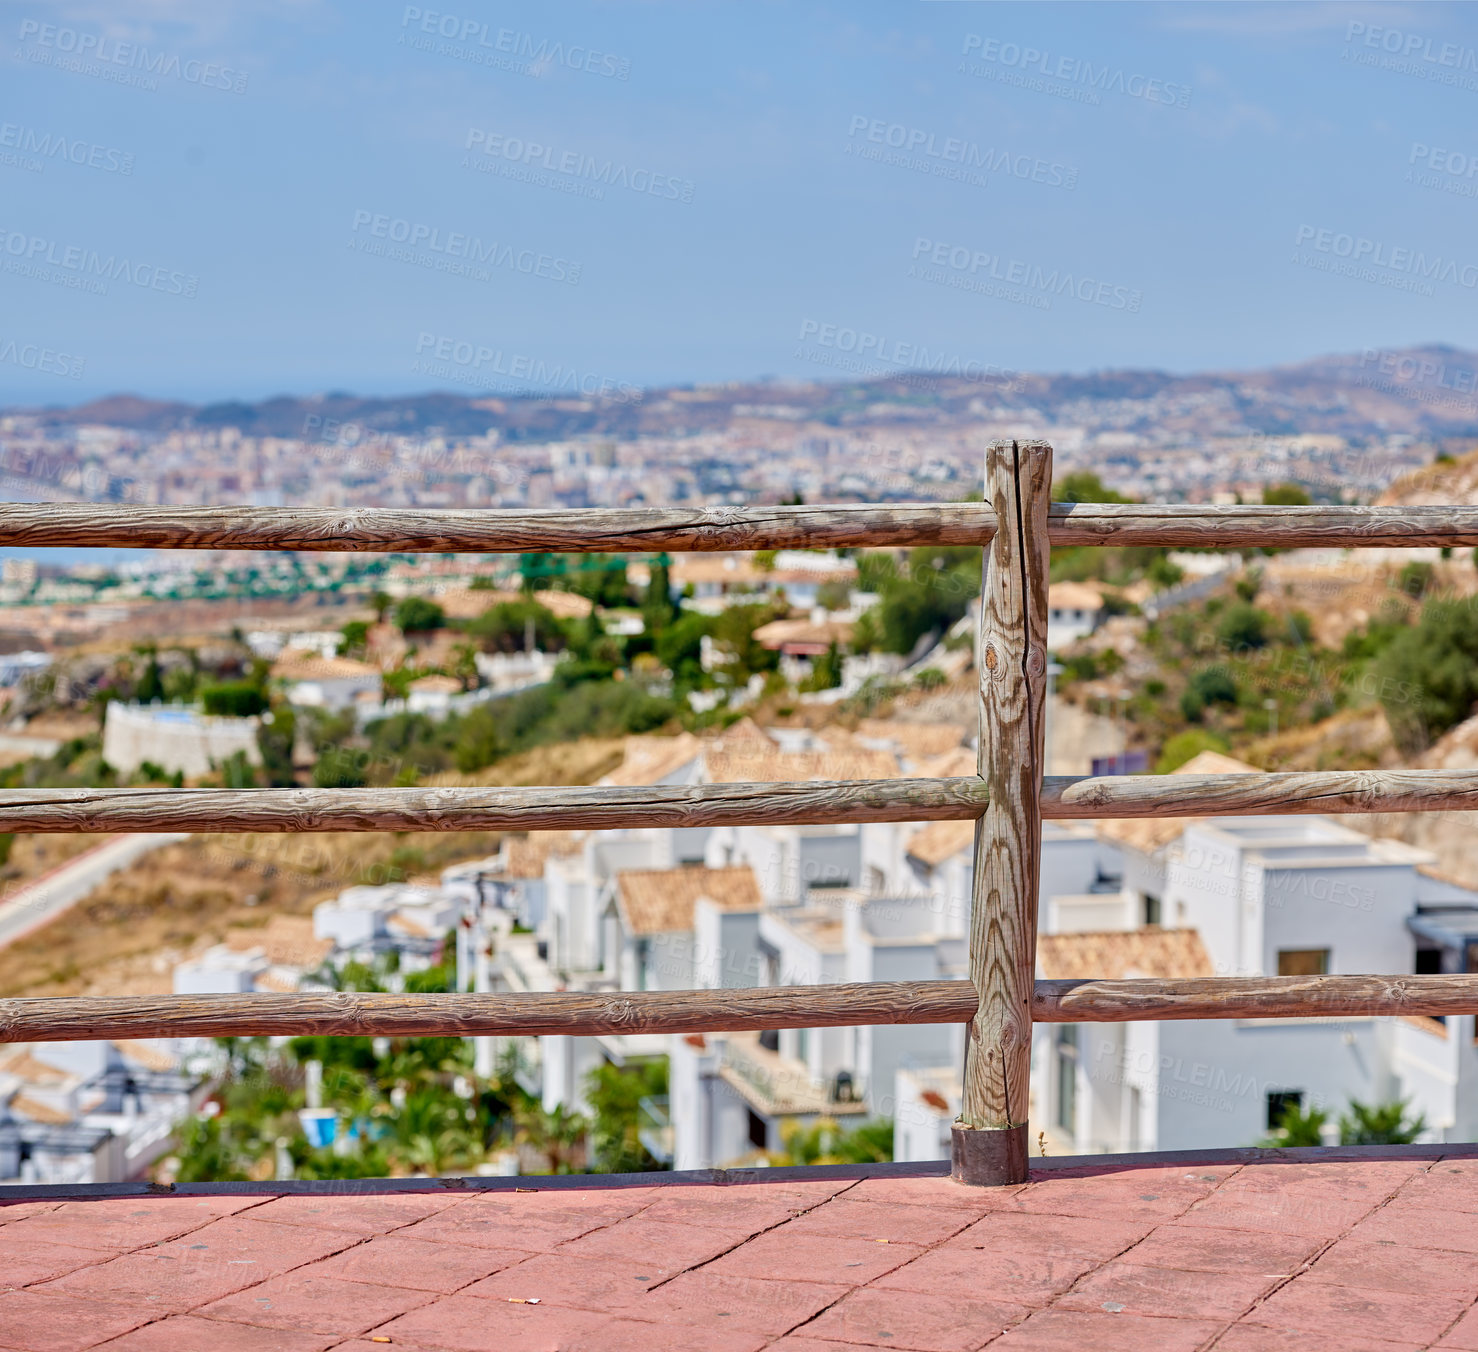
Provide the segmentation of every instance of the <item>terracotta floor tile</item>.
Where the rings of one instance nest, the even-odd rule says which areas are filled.
[[[579,1213],[545,1214],[523,1220],[502,1210],[456,1207],[396,1230],[402,1237],[455,1245],[470,1245],[502,1251],[515,1249],[546,1253],[591,1231],[599,1230],[610,1222],[595,1210]]]
[[[1105,1260],[1130,1247],[1152,1230],[1152,1222],[1124,1223],[1111,1220],[1056,1216],[1019,1212],[994,1212],[943,1242],[945,1248],[1015,1249],[1044,1250]]]
[[[1085,1275],[1075,1287],[1056,1302],[1054,1308],[1093,1311],[1098,1310],[1171,1318],[1209,1318],[1232,1319],[1248,1310],[1258,1298],[1272,1289],[1283,1278],[1246,1272],[1226,1273],[1141,1266],[1116,1260]]]
[[[1010,1209],[1026,1212],[1102,1219],[1120,1224],[1142,1222],[1157,1224],[1173,1220],[1209,1194],[1210,1184],[1201,1186],[1116,1183],[1110,1186],[1094,1180],[1056,1180],[1046,1184],[1034,1184],[1017,1195]]]
[[[51,1280],[82,1267],[108,1261],[108,1255],[98,1250],[6,1236],[0,1228],[0,1289],[13,1289]]]
[[[843,1342],[806,1336],[803,1332],[789,1335],[767,1346],[774,1352],[864,1352],[865,1349],[886,1348],[887,1344],[871,1344],[852,1342]]]
[[[1435,1340],[1468,1306],[1467,1300],[1457,1297],[1361,1289],[1297,1280],[1276,1292],[1256,1310],[1257,1322],[1271,1326],[1304,1329],[1327,1337],[1344,1335],[1424,1342]],[[1400,1255],[1393,1250],[1393,1257],[1400,1262]]]
[[[1282,1194],[1263,1191],[1230,1191],[1223,1189],[1194,1206],[1176,1220],[1182,1226],[1207,1226],[1219,1229],[1236,1229],[1286,1235],[1305,1235],[1318,1239],[1331,1239],[1351,1228],[1370,1212],[1377,1203],[1345,1200],[1339,1196],[1307,1191],[1296,1194]]]
[[[1360,1238],[1358,1229],[1350,1238],[1339,1240],[1322,1255],[1299,1281],[1326,1282],[1345,1286],[1422,1294],[1448,1294],[1478,1300],[1478,1254],[1453,1251],[1422,1251],[1419,1258],[1402,1260],[1399,1249],[1388,1243],[1373,1243]]]
[[[196,1312],[206,1318],[281,1329],[346,1336],[364,1332],[434,1298],[426,1292],[289,1273],[204,1306]]]
[[[931,1207],[949,1207],[983,1214],[1005,1207],[1024,1187],[976,1188],[954,1182],[946,1176],[929,1178],[879,1178],[863,1180],[846,1191],[847,1199],[855,1201],[881,1201],[891,1204],[904,1204]]]
[[[7,1238],[32,1238],[53,1243],[121,1252],[172,1239],[251,1205],[257,1199],[226,1195],[207,1197],[104,1199],[65,1202],[59,1207],[16,1220],[3,1228]]]
[[[1471,1308],[1458,1319],[1454,1325],[1435,1346],[1442,1349],[1461,1349],[1465,1352],[1475,1352],[1478,1348],[1478,1308]]]
[[[340,1196],[316,1194],[281,1196],[251,1210],[250,1218],[255,1221],[302,1226],[324,1230],[340,1230],[362,1235],[383,1233],[437,1214],[465,1198],[457,1194],[400,1194]]]
[[[707,1269],[686,1273],[642,1296],[632,1314],[639,1319],[663,1323],[694,1323],[774,1335],[796,1328],[848,1293],[847,1285],[728,1276]]]
[[[559,1342],[560,1351],[579,1352],[758,1352],[770,1342],[766,1335],[708,1325],[654,1324],[618,1319],[609,1322],[599,1330],[584,1330],[570,1334]]]
[[[420,1344],[462,1352],[503,1352],[507,1348],[520,1352],[547,1352],[555,1347],[567,1352],[577,1335],[597,1334],[613,1324],[609,1316],[554,1306],[515,1305],[459,1294],[445,1297],[375,1327],[372,1333],[391,1338],[391,1347]],[[657,1326],[646,1326],[654,1333]]]
[[[657,1264],[626,1261],[604,1257],[582,1257],[566,1252],[537,1255],[468,1286],[462,1294],[506,1303],[511,1299],[538,1299],[541,1304],[609,1314],[628,1314],[639,1309],[646,1291],[670,1275]]]
[[[669,1196],[658,1198],[640,1213],[647,1220],[705,1226],[719,1218],[729,1230],[745,1230],[756,1233],[834,1204],[825,1199],[810,1200],[780,1196],[769,1198],[751,1197],[734,1199],[715,1197],[712,1193],[739,1190],[673,1188]],[[685,1194],[700,1191],[705,1195],[696,1198]]]
[[[932,1300],[917,1293],[869,1287],[849,1294],[806,1327],[805,1332],[842,1341],[918,1350],[922,1352],[971,1352],[1031,1312],[1026,1307],[990,1301],[961,1299]]]
[[[1194,1352],[1221,1326],[1208,1320],[1152,1318],[1121,1314],[1050,1310],[1039,1312],[988,1345],[992,1352]]]
[[[870,1284],[880,1288],[936,1295],[941,1299],[977,1299],[986,1294],[992,1299],[1032,1306],[1041,1304],[1069,1288],[1098,1263],[1097,1259],[1051,1252],[941,1248],[930,1251]]]
[[[11,1290],[0,1295],[0,1345],[29,1352],[77,1352],[157,1318],[158,1312],[119,1304],[105,1304],[61,1294]]]
[[[1372,1339],[1346,1333],[1330,1337],[1285,1327],[1274,1327],[1249,1321],[1259,1318],[1259,1312],[1254,1311],[1248,1321],[1240,1322],[1225,1333],[1214,1345],[1216,1352],[1423,1352],[1426,1345],[1413,1341],[1393,1342],[1382,1339]]]
[[[1478,1213],[1451,1212],[1394,1201],[1358,1223],[1351,1232],[1351,1238],[1374,1243],[1387,1243],[1410,1247],[1470,1253],[1478,1253]]]
[[[526,1252],[440,1244],[408,1238],[398,1233],[374,1238],[297,1270],[302,1276],[325,1277],[448,1294],[501,1269],[522,1262],[531,1256]]]
[[[1313,1255],[1326,1240],[1316,1236],[1282,1234],[1277,1232],[1225,1229],[1174,1222],[1154,1229],[1147,1237],[1121,1256],[1126,1262],[1192,1271],[1247,1272],[1292,1275],[1304,1261]]]
[[[15,1201],[7,1200],[0,1196],[0,1226],[19,1220],[27,1216],[53,1210],[62,1204],[60,1200],[28,1201]]]
[[[785,1224],[784,1234],[793,1239],[807,1235],[829,1235],[907,1243],[927,1247],[948,1239],[972,1223],[970,1217],[953,1208],[930,1208],[874,1202],[855,1202],[844,1196],[832,1200]]]
[[[101,1345],[95,1352],[324,1352],[328,1348],[341,1346],[335,1336],[303,1333],[208,1320],[189,1315],[177,1315],[153,1323]]]
[[[829,1235],[808,1236],[798,1243],[787,1236],[784,1228],[759,1236],[712,1263],[708,1270],[724,1275],[856,1285],[869,1282],[892,1269],[904,1265],[921,1252],[918,1247],[902,1244],[881,1244],[867,1240]]]
[[[121,1255],[102,1264],[88,1267],[30,1289],[101,1301],[116,1301],[154,1310],[156,1314],[180,1314],[263,1281],[272,1274],[249,1259],[234,1266],[213,1257],[189,1255],[179,1258],[146,1251]]]
[[[648,1220],[645,1216],[636,1216],[586,1234],[561,1245],[559,1252],[587,1258],[612,1258],[625,1261],[636,1255],[651,1255],[638,1261],[648,1262],[658,1271],[670,1275],[713,1259],[747,1239],[749,1234],[742,1226],[732,1231],[717,1224],[711,1227]],[[750,1242],[763,1245],[765,1236]]]

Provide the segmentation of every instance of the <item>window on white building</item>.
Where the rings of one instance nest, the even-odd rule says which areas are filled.
[[[1321,976],[1329,973],[1330,949],[1299,949],[1279,950],[1277,956],[1277,975],[1282,976]]]
[[[1267,1104],[1266,1126],[1269,1131],[1277,1130],[1281,1125],[1284,1116],[1288,1111],[1301,1111],[1304,1096],[1303,1091],[1283,1090],[1285,1091],[1268,1091],[1266,1098]]]
[[[1058,1030],[1056,1049],[1057,1053],[1057,1108],[1056,1121],[1059,1128],[1069,1133],[1075,1132],[1076,1120],[1076,1074],[1078,1062],[1078,1030],[1076,1025],[1061,1024]]]

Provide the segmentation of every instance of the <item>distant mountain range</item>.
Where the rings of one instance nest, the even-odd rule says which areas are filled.
[[[362,397],[346,393],[198,405],[119,394],[71,408],[10,409],[58,426],[94,423],[148,430],[234,426],[248,434],[296,437],[335,421],[391,434],[479,435],[496,428],[505,441],[545,441],[584,435],[680,435],[719,430],[741,419],[763,419],[836,426],[907,424],[954,426],[1008,413],[1045,425],[1111,426],[1159,442],[1218,435],[1332,433],[1356,440],[1396,433],[1440,439],[1478,437],[1478,353],[1442,345],[1323,357],[1264,370],[1176,375],[1156,370],[1109,370],[1083,375],[1004,374],[949,370],[888,373],[855,380],[761,381],[648,389],[599,400],[560,390],[513,395],[440,391],[399,397]],[[826,365],[837,352],[816,348],[811,359]]]

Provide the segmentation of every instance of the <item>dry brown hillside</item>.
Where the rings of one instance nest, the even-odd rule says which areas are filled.
[[[316,833],[297,835],[201,835],[152,853],[116,875],[51,924],[0,950],[0,996],[168,993],[176,962],[225,939],[228,931],[264,926],[273,915],[307,915],[318,902],[352,885],[436,871],[453,862],[484,856],[497,849],[497,833]],[[621,742],[593,739],[525,752],[475,776],[445,776],[437,782],[518,785],[591,783],[619,763]],[[42,836],[18,839],[17,844],[54,841],[72,838]]]

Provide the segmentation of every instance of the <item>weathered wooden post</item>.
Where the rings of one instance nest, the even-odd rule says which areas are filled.
[[[1041,791],[1043,775],[1049,566],[1048,513],[1052,475],[1052,450],[1045,442],[993,442],[986,452],[985,493],[997,516],[997,531],[986,549],[977,655],[980,697],[978,773],[988,782],[991,800],[975,832],[969,969],[980,1005],[967,1031],[961,1119],[952,1128],[952,1177],[973,1185],[1010,1185],[1027,1179],[1031,1041],[1031,1004],[1034,984],[1041,841]]]

